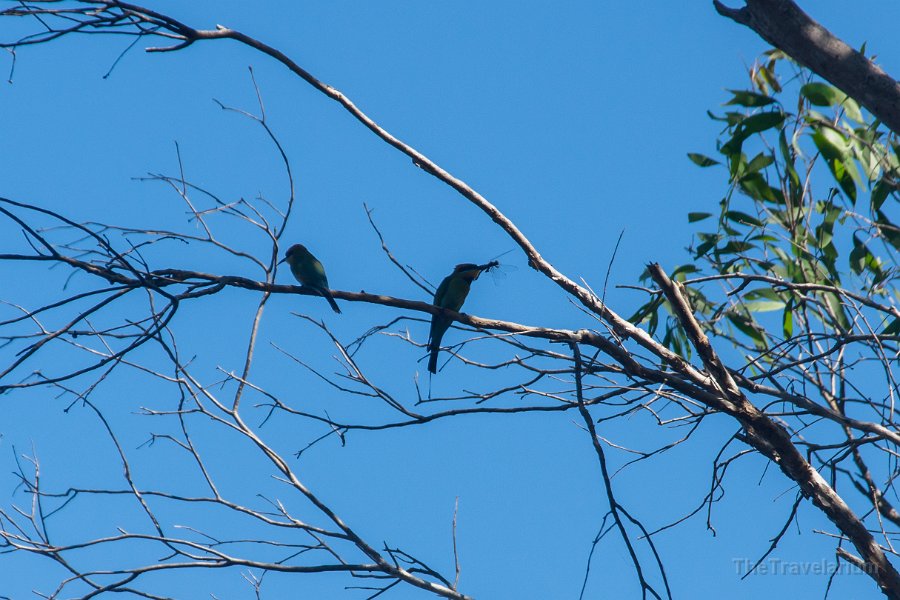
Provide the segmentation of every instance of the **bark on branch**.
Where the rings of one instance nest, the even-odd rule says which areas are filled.
[[[790,0],[746,0],[745,7],[731,8],[718,1],[714,0],[714,5],[718,13],[753,30],[762,38],[831,83],[856,100],[895,133],[900,133],[900,84],[886,73],[863,54],[852,48],[813,19]]]

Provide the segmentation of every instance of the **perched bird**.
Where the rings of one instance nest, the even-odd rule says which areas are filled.
[[[295,244],[288,249],[282,262],[287,262],[295,278],[305,287],[312,289],[327,300],[335,313],[342,313],[330,292],[327,277],[323,265],[303,244]]]
[[[470,263],[456,265],[452,273],[443,279],[436,291],[433,302],[434,306],[459,312],[470,290],[471,283],[478,278],[482,271],[487,269],[489,265],[478,265]],[[429,372],[436,373],[437,369],[437,359],[443,337],[452,322],[450,318],[440,315],[433,315],[430,330],[428,348],[430,352],[428,367]]]

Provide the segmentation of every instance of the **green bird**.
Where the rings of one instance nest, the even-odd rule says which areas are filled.
[[[478,265],[470,263],[456,265],[452,273],[443,279],[436,291],[433,302],[434,306],[459,312],[470,290],[471,283],[478,278],[482,271],[488,269],[488,265]],[[428,367],[429,372],[436,373],[437,369],[437,360],[442,338],[452,322],[451,318],[441,315],[433,315],[430,330],[428,348],[430,352]]]
[[[287,262],[295,278],[304,286],[314,291],[325,298],[336,313],[342,313],[329,290],[329,283],[322,263],[302,244],[294,244],[286,251],[284,259],[279,262]]]

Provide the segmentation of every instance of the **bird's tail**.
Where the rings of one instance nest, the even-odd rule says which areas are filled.
[[[433,374],[436,374],[437,368],[437,360],[440,346],[435,344],[430,349],[430,353],[428,365],[428,371]]]
[[[334,312],[339,314],[342,312],[336,302],[329,290],[323,288],[318,290],[323,297],[327,300]]]
[[[428,342],[428,349],[430,353],[428,367],[429,372],[433,374],[437,373],[437,364],[438,356],[441,346],[442,339],[451,322],[443,317],[437,315],[433,317]]]

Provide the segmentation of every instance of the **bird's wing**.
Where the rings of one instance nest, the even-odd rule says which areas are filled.
[[[314,257],[311,257],[310,266],[310,271],[313,276],[312,278],[317,286],[325,288],[330,288],[324,267],[321,262]]]
[[[443,303],[445,298],[448,286],[450,282],[454,275],[449,275],[442,280],[437,289],[435,293],[433,301],[433,305],[440,307],[444,307]]]
[[[308,253],[291,265],[294,275],[303,285],[314,288],[329,288],[329,286],[323,265],[312,254]]]
[[[441,306],[458,312],[461,308],[470,290],[470,281],[461,276],[455,276],[448,284]]]

